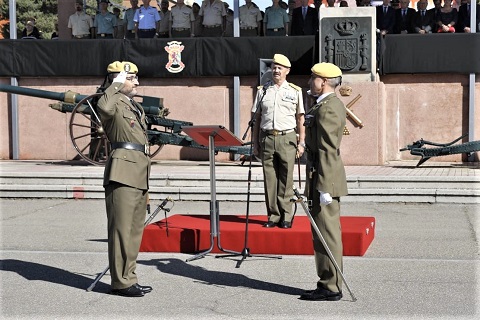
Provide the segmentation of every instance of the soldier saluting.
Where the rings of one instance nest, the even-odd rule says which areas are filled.
[[[143,108],[132,99],[136,94],[139,83],[137,77],[138,69],[136,65],[130,62],[115,61],[108,66],[108,78],[110,85],[98,102],[99,113],[107,136],[111,143],[112,151],[105,166],[104,179],[105,197],[108,225],[108,246],[109,266],[111,273],[111,293],[129,297],[140,297],[151,291],[152,287],[139,285],[136,273],[136,261],[139,251],[146,213],[149,174],[151,162],[148,152],[148,140],[146,130],[145,114]]]

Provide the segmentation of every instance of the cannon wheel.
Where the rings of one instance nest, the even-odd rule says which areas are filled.
[[[101,120],[94,107],[98,99],[104,93],[96,93],[86,97],[77,103],[72,112],[69,125],[71,141],[79,156],[86,161],[95,165],[104,165],[111,151],[110,143],[105,133]],[[150,157],[154,157],[162,149],[163,145],[150,145]]]

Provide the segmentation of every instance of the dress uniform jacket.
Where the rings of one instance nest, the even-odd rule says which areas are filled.
[[[100,98],[98,105],[102,122],[108,138],[111,143],[120,142],[128,142],[143,145],[147,144],[145,116],[142,106],[135,106],[130,99],[118,91],[123,88],[123,84],[115,83],[105,90],[105,95]],[[134,150],[120,149],[114,149],[106,165],[104,179],[104,186],[109,184],[112,181],[127,185],[139,189],[148,190],[148,179],[150,168],[150,160],[149,156],[142,152]],[[141,113],[139,115],[136,110]]]
[[[339,266],[341,270],[343,266],[343,248],[341,236],[339,197],[348,194],[345,170],[340,154],[340,146],[346,121],[346,112],[343,103],[332,93],[313,106],[307,113],[305,117],[306,134],[305,139],[307,155],[307,175],[305,192],[311,203],[311,212],[315,222]],[[315,253],[315,261],[317,273],[319,280],[316,286],[335,292],[341,292],[342,280],[316,233],[313,232],[313,245]],[[319,196],[319,191],[329,193],[333,199],[329,205],[320,205]]]
[[[306,134],[305,141],[307,149],[307,158],[314,167],[312,168],[317,176],[316,184],[312,187],[323,192],[327,192],[333,197],[338,197],[348,195],[345,170],[343,164],[340,153],[340,146],[346,121],[346,112],[342,102],[337,98],[335,94],[331,94],[315,105],[308,111],[305,117]]]

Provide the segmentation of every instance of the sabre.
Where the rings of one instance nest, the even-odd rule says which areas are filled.
[[[316,224],[306,203],[306,198],[300,194],[298,190],[294,186],[294,193],[296,197],[297,197],[310,221],[312,227],[315,231],[319,238],[335,268],[339,273],[354,302],[358,299],[354,295],[347,282],[334,257],[318,227]]]
[[[162,210],[167,203],[170,202],[174,203],[173,199],[171,197],[167,197],[156,209],[148,218],[145,222],[144,224],[144,228],[153,220],[160,210]],[[109,268],[109,266],[107,266],[95,279],[93,283],[86,289],[87,292],[91,292],[103,276],[108,272]],[[148,210],[148,212],[150,215],[149,202],[147,206]],[[163,209],[166,211],[170,211],[171,208],[166,208],[168,209]]]

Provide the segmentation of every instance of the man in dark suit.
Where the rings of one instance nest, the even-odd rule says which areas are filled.
[[[314,35],[317,33],[319,24],[318,17],[318,11],[314,8],[308,6],[308,0],[302,0],[302,6],[297,8],[293,10],[291,26],[291,33],[293,36],[298,35]]]
[[[383,4],[381,6],[377,6],[376,9],[377,32],[378,33],[383,36],[389,33],[393,33],[393,29],[395,24],[395,9],[389,6],[390,0],[383,0]]]
[[[436,21],[434,19],[432,11],[427,11],[426,8],[428,4],[428,0],[419,0],[417,4],[419,10],[413,15],[411,28],[412,32],[420,34],[426,34],[431,33]]]
[[[469,33],[472,31],[470,30],[471,24],[471,0],[466,0],[465,4],[461,5],[458,11],[458,22],[456,26],[455,24],[456,32],[462,32]],[[480,4],[476,4],[476,22],[477,30],[475,31],[479,32],[480,24]]]
[[[105,198],[107,215],[109,269],[110,267],[112,294],[130,297],[141,297],[153,289],[149,286],[142,286],[137,283],[136,262],[142,237],[147,204],[148,182],[151,162],[148,152],[148,141],[146,130],[145,114],[143,108],[131,98],[137,94],[138,79],[137,75],[138,69],[136,65],[130,62],[115,61],[108,66],[108,78],[110,85],[98,102],[98,110],[107,136],[111,144],[112,151],[105,166],[104,177]]]
[[[416,12],[414,9],[408,7],[409,3],[409,0],[400,0],[400,8],[395,11],[395,16],[394,33],[399,34],[412,33],[411,26],[413,17]]]

